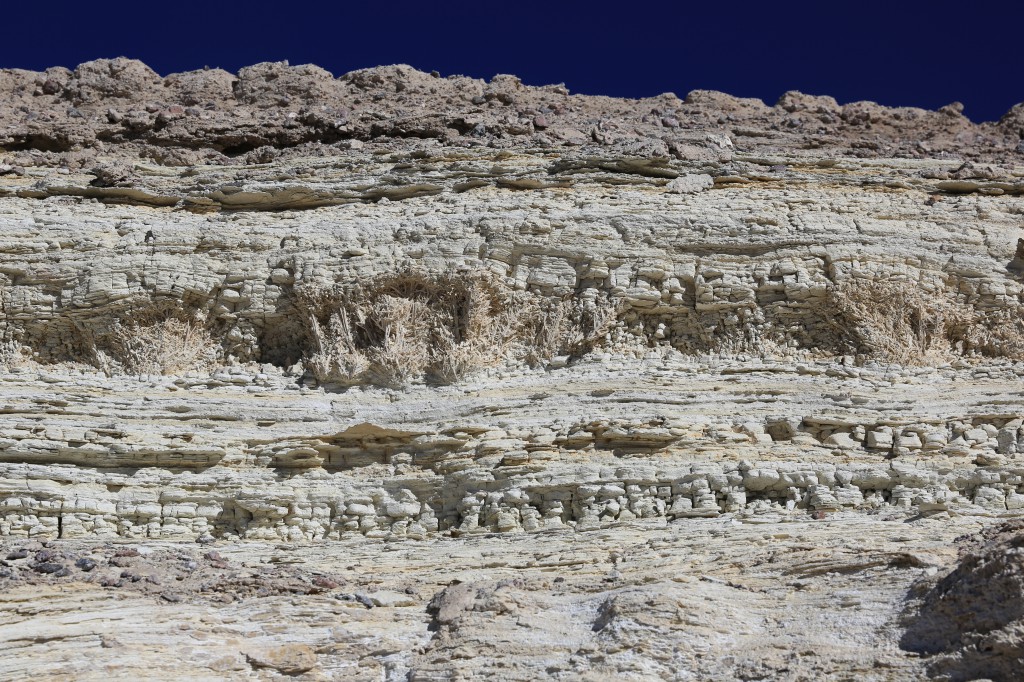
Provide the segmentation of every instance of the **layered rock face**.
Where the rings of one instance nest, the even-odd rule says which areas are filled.
[[[24,596],[75,584],[87,591],[134,584],[103,545],[158,551],[150,577],[182,588],[130,592],[140,604],[164,594],[175,619],[210,608],[202,583],[164,565],[200,559],[167,542],[213,543],[241,565],[214,559],[228,582],[243,580],[231,567],[268,561],[268,541],[331,573],[310,603],[356,579],[342,557],[355,551],[380,575],[386,599],[364,589],[338,609],[399,609],[405,632],[378,654],[359,658],[337,642],[385,636],[388,617],[333,639],[313,627],[296,641],[265,632],[267,652],[223,645],[223,656],[190,660],[198,675],[350,674],[426,679],[460,674],[802,679],[855,672],[889,680],[932,671],[898,648],[897,605],[911,581],[947,561],[946,540],[1024,508],[1024,321],[1024,148],[1020,105],[997,123],[973,125],[954,104],[934,113],[789,93],[773,107],[708,91],[634,101],[572,95],[561,86],[527,87],[508,75],[485,82],[388,66],[334,77],[315,67],[263,63],[234,74],[213,70],[160,77],[138,62],[100,59],[71,70],[0,72],[0,231],[0,533],[16,555],[0,575]],[[735,550],[725,529],[744,523],[771,532],[742,542],[782,542],[796,522],[838,563],[814,575],[874,574],[856,598],[874,614],[827,625],[861,633],[834,664],[824,652],[803,662],[756,650],[719,656],[682,641],[676,601],[730,599],[699,590],[772,590],[767,576],[802,575],[802,559]],[[516,614],[525,623],[532,611],[552,614],[535,642],[561,642],[552,653],[509,651],[502,663],[455,664],[460,646],[484,654],[516,640],[498,624],[484,637],[468,613]],[[703,557],[738,555],[728,576],[689,564],[696,587],[676,596],[668,571],[619,560],[638,538]],[[749,637],[776,637],[785,624],[765,621],[770,604],[736,605]],[[634,640],[639,629],[662,636],[676,658],[656,655]],[[555,633],[575,610],[590,615],[571,645]],[[839,587],[810,582],[771,592],[774,600],[805,588],[824,599]],[[449,584],[442,557],[454,551],[462,562],[459,586]],[[582,542],[582,559],[538,563],[534,553],[565,554]],[[851,547],[850,531],[903,536]],[[103,665],[140,674],[125,651]],[[489,542],[511,553],[498,565],[480,549]],[[244,619],[257,598],[246,592],[232,608]],[[64,675],[55,658],[40,657],[38,671]],[[814,637],[801,629],[784,647],[807,647]],[[412,563],[387,559],[393,546],[419,557]],[[573,577],[574,565],[611,564]],[[289,578],[312,586],[316,571]],[[278,620],[299,617],[279,603]],[[101,566],[75,569],[74,556]]]

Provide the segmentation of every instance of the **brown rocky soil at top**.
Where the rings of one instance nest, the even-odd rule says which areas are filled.
[[[984,163],[1024,162],[1024,104],[1018,104],[998,122],[972,124],[957,102],[933,112],[912,107],[888,108],[868,101],[840,105],[831,97],[788,92],[774,105],[712,91],[694,90],[681,99],[672,93],[636,100],[571,94],[563,85],[527,86],[513,75],[498,75],[488,81],[460,76],[443,77],[400,64],[360,70],[337,77],[314,65],[289,66],[286,62],[255,64],[234,74],[216,68],[162,76],[139,61],[121,58],[89,61],[72,70],[57,66],[42,72],[0,69],[0,167],[55,166],[82,168],[108,157],[148,158],[167,165],[270,162],[289,149],[304,156],[337,153],[365,141],[402,146],[402,140],[434,138],[449,146],[489,146],[500,148],[602,147],[619,154],[672,157],[689,161],[717,160],[734,152],[921,158],[955,158]]]

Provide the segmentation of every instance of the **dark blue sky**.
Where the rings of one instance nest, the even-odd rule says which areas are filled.
[[[253,62],[288,59],[293,64],[313,62],[338,74],[361,67],[404,62],[421,69],[489,78],[496,73],[514,73],[530,84],[565,82],[572,92],[636,97],[705,88],[774,101],[787,89],[834,96],[842,103],[868,98],[885,104],[936,108],[956,100],[965,103],[965,114],[975,120],[994,120],[1024,98],[1024,3],[1020,0],[977,2],[877,0],[804,2],[678,1],[587,2],[548,0],[419,0],[365,0],[354,2],[144,0],[87,2],[8,0],[0,11],[0,66],[39,69],[53,65],[73,66],[88,59],[123,55],[143,60],[162,74],[211,65],[233,70]]]

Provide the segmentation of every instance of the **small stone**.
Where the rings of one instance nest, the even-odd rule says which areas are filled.
[[[921,449],[923,444],[918,433],[911,431],[907,431],[900,435],[896,440],[896,446],[898,447],[912,449]]]
[[[310,671],[316,666],[317,658],[315,651],[307,645],[299,644],[289,644],[283,646],[247,653],[246,658],[253,667],[273,669],[285,675],[296,675]]]
[[[534,117],[533,122],[534,127],[539,130],[543,130],[549,127],[549,122],[547,118],[543,115],[538,115]]]
[[[34,558],[34,562],[39,563],[49,562],[52,561],[60,556],[58,552],[50,549],[44,549],[37,552]]]
[[[460,583],[455,583],[436,593],[428,605],[427,610],[439,624],[449,624],[461,617],[463,613],[471,609],[478,592],[477,588],[474,584]]]
[[[48,574],[56,574],[65,568],[63,564],[55,562],[44,562],[33,565],[33,570],[39,573]]]
[[[513,515],[508,512],[499,512],[496,524],[499,532],[507,532],[518,528],[519,524]]]
[[[124,646],[121,642],[114,637],[109,635],[101,635],[101,648],[120,648]]]
[[[164,592],[159,596],[162,600],[173,603],[177,603],[182,602],[183,598],[181,594],[176,592]]]
[[[713,186],[715,181],[710,175],[704,174],[694,174],[690,175],[684,175],[670,181],[666,186],[666,191],[675,194],[682,194],[699,193]]]
[[[850,433],[839,432],[831,435],[825,440],[825,444],[833,446],[844,450],[853,449],[861,448],[861,443],[853,438]]]
[[[974,428],[964,432],[964,437],[965,439],[974,443],[983,443],[989,438],[989,434],[982,428]]]
[[[89,558],[81,558],[76,561],[75,566],[81,570],[85,572],[90,572],[95,569],[97,565],[96,561]]]
[[[368,595],[375,606],[387,608],[404,607],[417,606],[420,602],[415,598],[407,593],[387,590],[383,590]]]
[[[894,442],[892,431],[891,430],[877,430],[868,432],[867,437],[867,444],[869,448],[876,449],[891,449]]]
[[[326,576],[317,576],[313,578],[312,582],[315,586],[330,590],[339,587],[340,583]]]
[[[9,553],[6,557],[7,560],[16,560],[23,559],[27,557],[29,553],[27,549],[23,548],[20,548]]]
[[[293,284],[295,280],[294,275],[284,268],[276,268],[271,273],[271,280],[274,284],[285,285]]]
[[[421,505],[417,502],[388,502],[386,505],[386,512],[388,516],[395,518],[406,518],[415,516],[421,512]]]

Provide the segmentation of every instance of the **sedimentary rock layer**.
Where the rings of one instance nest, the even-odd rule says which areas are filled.
[[[167,568],[201,560],[180,541],[210,543],[248,568],[218,575],[245,585],[230,618],[254,618],[254,601],[305,584],[307,594],[260,617],[297,620],[302,609],[326,608],[348,629],[358,609],[388,609],[408,631],[369,657],[350,652],[357,634],[261,635],[261,649],[231,644],[190,662],[213,676],[355,673],[434,680],[462,649],[499,651],[515,638],[498,627],[481,636],[468,613],[553,614],[528,650],[508,650],[465,674],[737,677],[863,674],[890,680],[953,668],[923,665],[900,648],[900,602],[912,581],[941,571],[950,537],[1024,510],[1024,280],[1024,122],[1019,104],[998,123],[973,124],[955,104],[933,113],[788,93],[774,106],[705,91],[633,101],[572,95],[561,86],[531,88],[506,75],[486,82],[387,66],[334,77],[317,68],[264,63],[234,74],[213,70],[160,77],[138,62],[101,59],[70,70],[0,71],[0,526],[12,556],[0,569],[13,614],[23,598],[57,599],[48,614],[107,607],[95,590],[130,591],[131,609],[160,598],[175,621],[209,609],[197,569]],[[872,616],[828,621],[856,633],[840,663],[806,662],[710,652],[725,633],[780,637],[769,603],[805,589],[783,579],[807,571],[804,559],[738,552],[730,576],[699,566],[689,579],[612,560],[609,587],[595,592],[573,570],[634,541],[723,558],[734,551],[724,538],[738,524],[767,529],[762,539],[737,530],[736,542],[774,543],[807,531],[806,545],[875,558],[824,565],[823,573],[869,575],[852,600],[874,604]],[[687,600],[728,602],[731,621],[701,647],[677,642]],[[326,568],[354,551],[380,576],[381,585],[340,592],[357,569]],[[292,554],[320,568],[283,575],[254,569]],[[640,629],[685,652],[671,661],[640,645]],[[584,628],[547,654],[556,630],[585,611]],[[449,585],[442,568],[449,553],[463,561],[464,583]],[[560,555],[579,544],[587,558],[536,563],[532,551]],[[925,653],[974,660],[952,640]],[[99,658],[123,674],[139,675],[130,657]],[[816,584],[802,615],[839,588]],[[366,638],[395,626],[388,617],[364,622]],[[818,647],[812,633],[800,629],[784,646]],[[89,629],[74,646],[99,646],[107,635]],[[64,675],[55,658],[39,657],[36,671]],[[516,558],[487,573],[504,542]],[[83,591],[82,603],[53,596],[70,585]],[[880,536],[854,548],[849,531]],[[30,672],[0,655],[11,676]],[[392,547],[418,559],[393,563]]]

